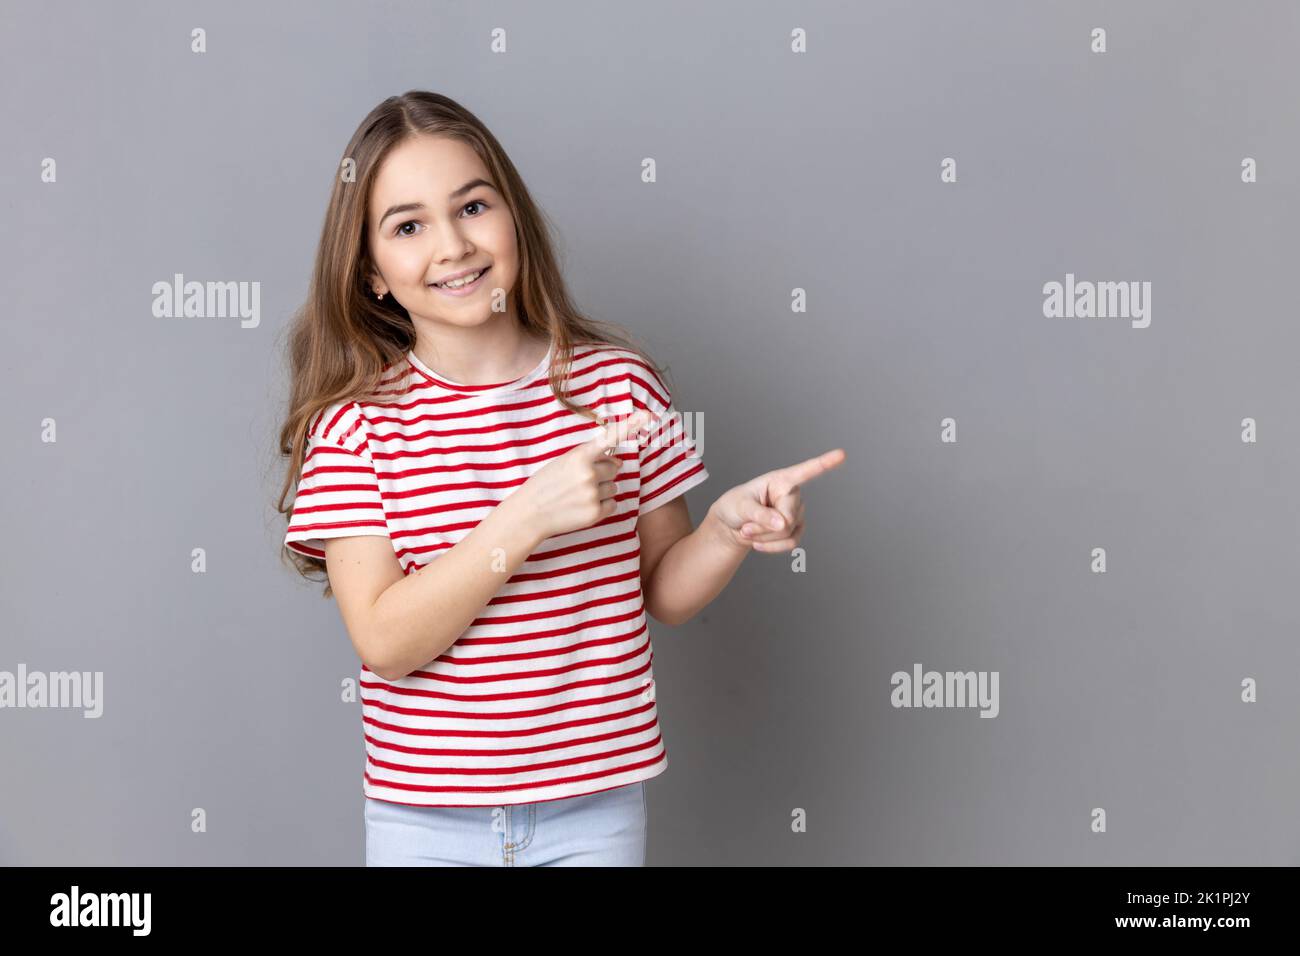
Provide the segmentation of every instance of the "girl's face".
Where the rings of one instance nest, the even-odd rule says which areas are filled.
[[[390,294],[416,319],[460,327],[480,325],[497,314],[512,314],[507,297],[514,286],[519,268],[514,219],[476,152],[466,144],[450,137],[419,134],[393,148],[382,163],[373,184],[368,211],[369,246],[377,272],[370,277],[374,294]],[[458,290],[439,288],[442,282],[464,272],[487,270],[471,284]],[[507,308],[494,314],[494,299]]]

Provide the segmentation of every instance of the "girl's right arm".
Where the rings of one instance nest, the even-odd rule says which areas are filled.
[[[525,512],[523,500],[512,495],[493,509],[466,537],[430,563],[408,575],[404,575],[389,538],[371,535],[325,539],[327,573],[348,633],[363,664],[386,681],[395,681],[442,654],[466,629],[545,537]]]
[[[598,435],[548,463],[499,504],[460,541],[411,575],[404,575],[389,538],[372,535],[329,538],[325,541],[327,572],[349,636],[364,665],[386,681],[396,681],[441,655],[459,638],[540,543],[553,535],[587,527],[613,514],[617,509],[615,477],[620,467],[619,458],[604,456],[604,448],[622,443],[647,423],[649,416],[641,412],[598,431]]]

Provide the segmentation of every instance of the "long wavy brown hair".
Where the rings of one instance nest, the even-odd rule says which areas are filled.
[[[585,317],[572,302],[557,263],[550,221],[534,201],[517,170],[493,134],[467,109],[447,96],[427,91],[411,91],[382,100],[360,123],[343,152],[329,198],[306,300],[293,317],[287,353],[291,392],[279,439],[281,455],[287,459],[285,477],[276,507],[288,523],[292,508],[290,495],[300,480],[309,426],[321,411],[338,401],[377,400],[386,368],[402,361],[415,344],[415,330],[407,310],[390,297],[380,301],[368,293],[368,277],[373,271],[366,229],[369,197],[377,173],[388,152],[412,136],[427,134],[454,137],[476,150],[513,216],[519,253],[519,278],[508,296],[526,333],[549,334],[555,342],[548,382],[559,403],[579,414],[597,421],[595,413],[569,399],[567,387],[575,345],[624,347],[640,356],[662,378],[664,372],[620,326]],[[331,596],[325,562],[280,547],[281,554],[305,579],[324,584],[323,596]]]

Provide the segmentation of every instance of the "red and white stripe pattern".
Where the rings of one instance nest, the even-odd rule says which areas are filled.
[[[648,779],[667,769],[653,689],[652,651],[641,586],[637,518],[703,482],[709,476],[663,382],[634,352],[611,347],[578,346],[570,375],[571,399],[606,419],[648,409],[664,429],[638,450],[626,445],[616,479],[617,511],[592,526],[543,540],[447,652],[400,680],[388,682],[361,665],[362,716],[366,755],[363,791],[367,797],[420,806],[493,806],[577,796]],[[324,558],[323,538],[353,535],[387,535],[406,575],[436,559],[547,462],[593,436],[599,426],[558,404],[547,381],[548,360],[516,382],[482,386],[449,384],[411,355],[388,371],[381,403],[337,403],[314,420],[285,545],[303,554]]]

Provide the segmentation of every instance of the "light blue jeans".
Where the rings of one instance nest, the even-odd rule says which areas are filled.
[[[644,866],[648,817],[643,781],[586,795],[538,802],[491,807],[418,807],[369,798],[365,799],[366,866]]]

